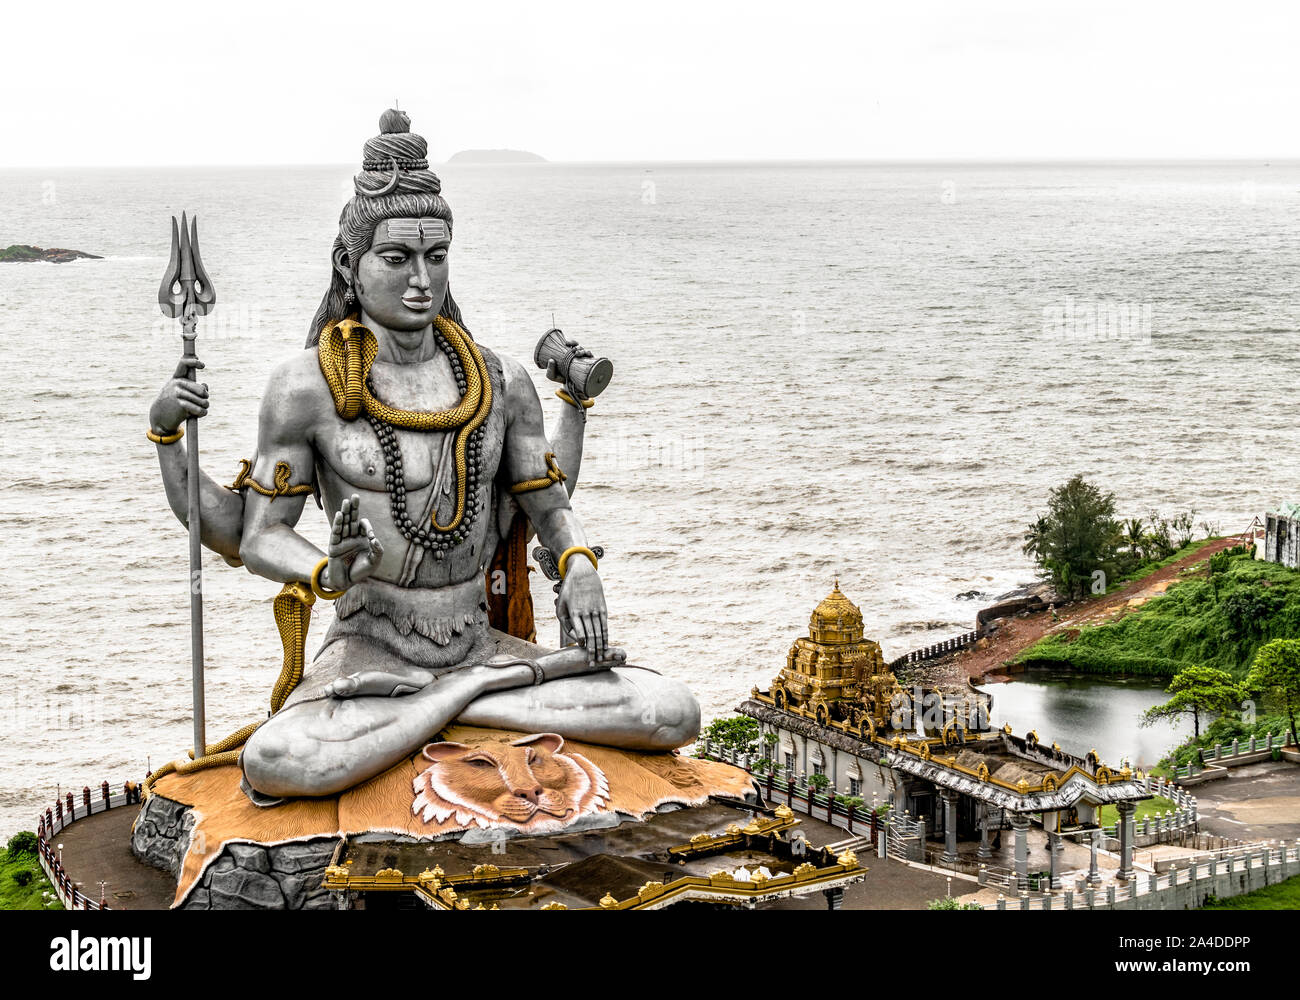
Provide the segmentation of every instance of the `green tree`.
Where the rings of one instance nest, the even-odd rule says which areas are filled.
[[[36,855],[38,850],[37,836],[32,831],[21,831],[10,838],[7,845],[8,852],[11,857],[23,854]]]
[[[1268,643],[1259,649],[1244,683],[1247,689],[1270,693],[1279,700],[1290,722],[1292,742],[1297,742],[1296,711],[1300,708],[1300,640],[1290,639],[1279,639]]]
[[[1260,583],[1234,590],[1220,603],[1219,610],[1225,624],[1225,635],[1232,641],[1254,638],[1262,638],[1268,621],[1285,603],[1285,597],[1271,591]]]
[[[830,778],[824,774],[815,773],[808,776],[808,784],[819,792],[823,791],[830,785]]]
[[[1139,517],[1126,520],[1123,524],[1124,542],[1134,564],[1141,563],[1143,556],[1142,548],[1145,537],[1145,520]]]
[[[1194,724],[1194,738],[1200,738],[1200,715],[1227,712],[1238,708],[1244,698],[1244,690],[1227,671],[1203,665],[1191,665],[1178,672],[1173,678],[1165,691],[1173,696],[1165,703],[1150,708],[1142,715],[1140,726],[1150,726],[1158,721],[1191,713]]]
[[[745,716],[735,716],[728,718],[715,719],[706,728],[703,735],[721,748],[739,754],[754,754],[760,733],[758,721]]]
[[[1072,597],[1085,595],[1091,587],[1094,573],[1099,570],[1108,577],[1118,576],[1116,558],[1124,538],[1123,530],[1116,520],[1113,494],[1106,494],[1077,475],[1062,486],[1050,491],[1048,503],[1048,513],[1038,518],[1025,534],[1023,551],[1034,558],[1041,570],[1064,595]]]

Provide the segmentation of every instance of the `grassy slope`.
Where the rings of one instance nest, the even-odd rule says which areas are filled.
[[[34,855],[25,854],[11,855],[9,851],[0,849],[0,910],[25,910],[62,909],[59,904],[49,907],[45,906],[41,897],[41,891],[53,891],[40,866],[38,858]],[[13,875],[22,868],[35,872],[31,882],[25,887],[17,885]]]
[[[1246,894],[1216,901],[1201,908],[1207,910],[1293,910],[1300,909],[1300,875],[1277,884],[1268,886]]]
[[[1172,800],[1160,796],[1156,796],[1151,799],[1138,802],[1135,811],[1135,821],[1140,824],[1147,816],[1155,817],[1163,814],[1167,811],[1172,812],[1176,807]],[[1102,826],[1108,826],[1118,822],[1118,813],[1114,806],[1106,805],[1102,807],[1101,822]]]
[[[1274,564],[1253,561],[1248,555],[1231,558],[1226,569],[1212,580],[1202,575],[1182,581],[1117,622],[1083,629],[1072,640],[1067,633],[1052,634],[1021,653],[1015,662],[1044,665],[1065,665],[1082,672],[1146,674],[1169,677],[1189,664],[1204,664],[1229,671],[1238,678],[1244,677],[1259,647],[1270,639],[1300,637],[1300,573]],[[1279,605],[1268,613],[1249,616],[1252,625],[1246,630],[1229,615],[1229,602],[1260,594]]]

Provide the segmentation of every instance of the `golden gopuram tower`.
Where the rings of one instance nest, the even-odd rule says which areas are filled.
[[[772,684],[770,696],[776,707],[812,717],[823,726],[832,720],[874,730],[889,725],[891,699],[901,690],[893,674],[885,664],[879,643],[865,638],[862,612],[840,590],[836,579],[833,591],[812,611],[808,636],[796,639],[788,653],[786,665]]]

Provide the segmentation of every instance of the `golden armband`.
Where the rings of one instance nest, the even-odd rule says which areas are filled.
[[[156,444],[167,445],[177,442],[184,436],[184,428],[180,427],[173,433],[169,435],[160,435],[155,433],[151,428],[147,429],[147,438]]]
[[[309,484],[291,485],[292,471],[288,462],[282,461],[276,463],[273,474],[273,488],[267,488],[251,477],[252,464],[246,459],[239,459],[241,467],[234,481],[225,488],[237,493],[247,487],[262,495],[269,497],[272,501],[278,496],[297,496],[311,494],[314,488]]]
[[[557,483],[561,483],[568,478],[558,466],[553,452],[549,452],[544,455],[547,467],[546,476],[539,478],[520,482],[509,487],[509,493],[515,495],[547,488]]]

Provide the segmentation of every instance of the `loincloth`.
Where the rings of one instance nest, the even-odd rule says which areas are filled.
[[[381,669],[397,660],[441,674],[469,663],[481,662],[497,652],[489,628],[484,578],[477,575],[466,582],[435,588],[403,587],[370,578],[351,587],[335,603],[335,619],[314,661],[305,669],[302,681],[283,706],[324,698],[324,689],[335,679],[360,671]]]

